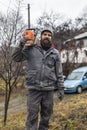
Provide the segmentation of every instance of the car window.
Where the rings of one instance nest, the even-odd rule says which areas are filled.
[[[82,76],[83,72],[72,72],[72,73],[68,75],[67,79],[70,80],[79,80]]]
[[[87,71],[84,76],[87,78]]]

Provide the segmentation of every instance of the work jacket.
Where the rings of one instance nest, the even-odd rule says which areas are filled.
[[[60,89],[64,87],[63,85],[64,79],[63,81],[62,66],[58,50],[52,47],[46,51],[44,51],[41,45],[33,45],[35,46],[28,47],[24,47],[20,46],[16,48],[12,55],[13,60],[17,62],[21,62],[21,61],[25,60],[27,61],[26,74],[26,87],[29,89],[44,90],[48,90],[46,91],[51,90]]]

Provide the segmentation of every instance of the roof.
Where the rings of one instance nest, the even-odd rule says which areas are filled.
[[[87,32],[83,32],[85,33],[82,33],[74,37],[74,39],[79,40],[77,39],[87,38]]]
[[[64,43],[71,42],[69,41],[76,39],[74,40],[84,39],[82,38],[87,38],[87,32],[83,32],[85,33],[82,33],[72,38],[65,41]]]

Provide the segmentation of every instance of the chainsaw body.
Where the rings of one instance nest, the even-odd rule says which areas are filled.
[[[34,31],[27,29],[23,32],[23,37],[29,40],[34,40]]]

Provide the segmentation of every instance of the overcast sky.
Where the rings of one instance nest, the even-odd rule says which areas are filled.
[[[27,23],[27,4],[30,4],[30,9],[31,23],[35,23],[33,22],[45,11],[49,13],[50,11],[54,11],[52,12],[59,14],[57,13],[62,14],[68,17],[69,18],[74,19],[81,14],[81,13],[86,6],[87,8],[87,0],[24,0],[24,4],[22,8],[21,9],[22,12],[21,12]],[[0,12],[6,12],[8,9],[8,5],[10,10],[11,9],[13,8],[13,2],[14,4],[15,0],[0,0]]]

